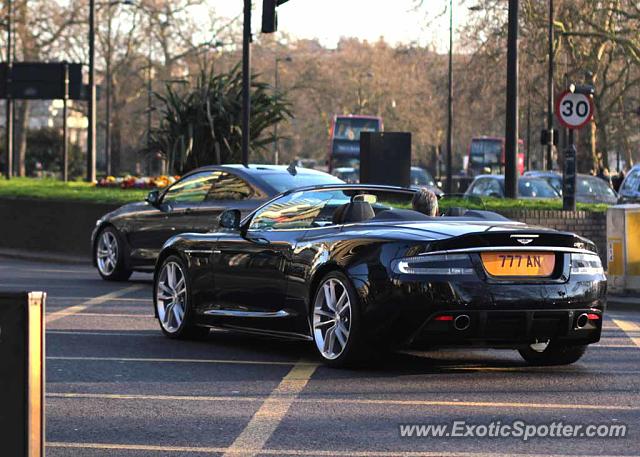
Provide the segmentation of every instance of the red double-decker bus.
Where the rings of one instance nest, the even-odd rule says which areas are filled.
[[[360,154],[360,145],[359,141],[361,132],[379,132],[383,130],[382,117],[363,115],[337,115],[333,117],[329,134],[329,147],[327,164],[329,173],[336,168],[345,167],[359,168]]]
[[[483,136],[472,138],[469,149],[468,161],[466,169],[468,176],[475,176],[481,174],[503,174],[505,165],[505,142],[504,138],[498,137],[489,137]],[[525,172],[525,156],[523,151],[524,143],[521,138],[518,142],[517,167],[520,176]]]

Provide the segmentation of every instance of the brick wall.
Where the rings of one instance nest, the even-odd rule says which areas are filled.
[[[597,212],[577,211],[573,212],[565,211],[541,210],[512,210],[510,211],[500,211],[504,216],[511,219],[533,225],[547,227],[563,231],[573,232],[590,240],[596,244],[599,254],[604,264],[606,265],[606,249],[607,229],[606,212]]]

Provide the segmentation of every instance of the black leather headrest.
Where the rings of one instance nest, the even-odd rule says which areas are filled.
[[[446,210],[446,216],[456,216],[461,217],[459,216],[464,216],[467,211],[467,209],[462,207],[451,207]]]
[[[353,201],[337,208],[332,218],[333,224],[342,224],[362,222],[374,218],[375,213],[370,203],[363,201]]]

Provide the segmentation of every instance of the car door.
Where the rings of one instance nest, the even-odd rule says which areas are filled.
[[[261,191],[256,189],[240,177],[231,172],[223,170],[218,170],[213,173],[212,184],[203,201],[198,208],[197,231],[206,232],[218,229],[218,218],[223,211],[230,208],[239,209],[243,217],[247,215],[261,204],[266,201],[266,195]]]
[[[301,312],[287,306],[288,274],[293,253],[297,245],[322,209],[323,203],[320,193],[305,199],[302,192],[295,192],[284,196],[260,209],[246,226],[246,231],[221,232],[212,261],[216,309],[208,314],[218,314],[225,324],[271,331],[290,331],[293,322],[298,323],[303,316]],[[330,196],[324,195],[325,201]]]
[[[132,257],[141,260],[153,260],[157,257],[164,242],[172,236],[176,234],[197,230],[197,211],[209,190],[213,179],[212,171],[204,171],[189,175],[172,185],[163,195],[157,207],[149,207],[148,211],[141,212],[132,220],[128,238],[132,249]]]

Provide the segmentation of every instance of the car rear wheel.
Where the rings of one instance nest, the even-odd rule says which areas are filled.
[[[558,343],[554,343],[554,341],[550,341],[546,343],[536,343],[519,350],[520,355],[531,365],[543,366],[558,365],[566,365],[571,364],[579,360],[585,353],[587,345],[569,345]]]
[[[321,280],[314,296],[312,322],[314,342],[317,350],[323,361],[329,365],[338,367],[351,365],[361,360],[365,355],[359,305],[357,294],[347,277],[339,272],[331,272]]]
[[[183,339],[200,339],[206,337],[209,333],[209,328],[194,325],[193,320],[190,296],[190,285],[186,266],[181,258],[175,256],[171,256],[164,260],[158,274],[156,276],[154,286],[154,299],[158,320],[162,331],[168,338]]]
[[[100,274],[103,279],[111,281],[127,281],[133,272],[125,266],[125,259],[124,244],[121,240],[120,234],[113,227],[108,227],[101,231],[95,244],[94,255],[94,260]]]

